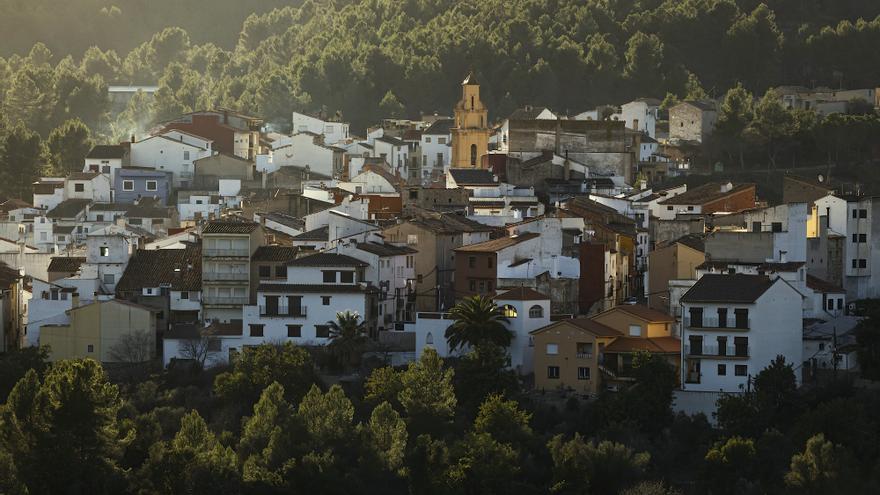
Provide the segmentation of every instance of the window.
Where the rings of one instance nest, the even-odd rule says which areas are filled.
[[[109,257],[109,247],[103,246],[99,248],[101,258],[102,257]]]
[[[727,315],[728,311],[727,308],[717,308],[718,318],[718,328],[727,328]]]
[[[476,290],[476,284],[475,280],[471,279],[469,281],[469,290],[472,292]]]
[[[439,137],[438,139],[438,143],[441,144],[446,144],[447,140],[447,138],[445,137]]]
[[[642,335],[642,327],[639,325],[629,325],[629,336],[636,337],[641,337]]]
[[[747,376],[748,372],[747,369],[748,371],[747,365],[736,365],[735,368],[735,376]]]
[[[834,308],[834,300],[832,299],[828,299],[827,304],[827,309],[829,310],[833,310]]]
[[[727,336],[717,336],[718,354],[720,356],[727,356]]]
[[[276,277],[286,277],[287,273],[286,266],[284,265],[277,265],[275,269],[275,273]]]
[[[549,355],[558,355],[558,344],[553,343],[549,343],[547,344],[546,345],[546,354]]]
[[[189,292],[185,291],[184,291],[180,293],[180,299],[184,300],[188,300],[189,298]]]
[[[780,222],[772,222],[771,225],[771,232],[782,232],[782,223]]]
[[[838,310],[842,310],[843,306],[843,300],[842,298],[838,298],[837,301],[837,308]]]
[[[129,218],[128,221],[129,224],[134,225],[142,225],[142,223],[143,223],[141,218]]]
[[[183,159],[188,161],[189,159],[190,161],[190,151],[186,150],[184,151],[183,152]]]
[[[558,366],[548,366],[547,371],[547,377],[550,379],[558,379],[560,374],[560,370]]]
[[[543,316],[543,307],[539,305],[533,305],[529,310],[529,317],[532,318],[542,318]]]
[[[852,243],[865,243],[867,242],[865,233],[859,234],[854,234],[856,233],[852,234]]]
[[[341,271],[340,274],[340,282],[349,284],[354,283],[354,272],[352,271]]]
[[[47,239],[47,232],[40,232],[40,240],[42,241],[46,241]]]
[[[427,143],[431,143],[431,137],[427,136],[425,138],[425,142]]]
[[[319,338],[329,338],[330,333],[329,330],[329,325],[315,325],[316,331],[316,337]]]
[[[593,352],[593,343],[576,343],[576,357],[578,358],[591,359]]]
[[[113,285],[115,282],[115,275],[113,274],[104,274],[103,278],[104,284]]]
[[[249,324],[249,333],[251,337],[263,337],[264,333],[264,324]]]
[[[409,199],[412,200],[418,200],[418,189],[410,189],[409,192]]]
[[[130,180],[123,180],[122,183],[122,187],[123,191],[133,191],[134,189],[134,181]]]
[[[105,165],[101,167],[101,171],[103,174],[107,174],[111,173],[111,168],[109,165]]]
[[[408,234],[407,237],[407,244],[409,245],[413,245],[417,244],[418,240],[417,235],[412,234]]]
[[[470,149],[470,164],[473,168],[474,167],[476,166],[477,158],[477,148],[476,144],[471,144]]]
[[[668,206],[666,207],[667,211],[671,211],[673,210],[673,206],[669,205],[671,206]]]
[[[271,276],[271,266],[267,265],[263,265],[259,266],[259,276],[262,278],[266,278]]]
[[[322,271],[323,277],[323,282],[326,283],[335,283],[336,281],[336,272],[331,270],[327,271]]]
[[[96,221],[99,222],[103,222],[104,220],[104,216],[103,214],[100,214],[96,215]]]
[[[859,218],[867,218],[867,209],[859,209],[858,212],[859,214]]]
[[[735,328],[740,329],[749,329],[749,316],[748,309],[744,308],[734,309],[735,323]]]
[[[330,306],[331,296],[321,296],[322,301],[322,305],[326,306]]]
[[[58,241],[61,242],[65,242],[66,240],[66,236],[64,235],[59,235],[58,237]]]
[[[694,206],[690,205],[686,207],[688,211],[692,211],[694,210]]]
[[[433,336],[431,332],[428,332],[426,336],[426,345],[433,345]]]
[[[689,308],[690,318],[690,326],[699,328],[703,326],[702,318],[703,314],[703,308]]]
[[[74,186],[74,191],[77,192],[84,192],[85,186],[85,184],[83,183],[75,183]]]
[[[516,318],[518,314],[516,309],[514,306],[507,304],[509,305],[504,305],[501,309],[502,315],[508,318]],[[482,290],[482,285],[481,288]]]
[[[748,357],[748,337],[734,337],[734,348],[735,356],[740,357]]]
[[[287,336],[290,338],[296,338],[301,337],[301,332],[302,326],[300,325],[287,325]]]
[[[94,351],[94,345],[90,344],[88,345],[87,346],[87,353],[93,353]]]
[[[688,354],[693,355],[702,355],[703,353],[702,345],[703,341],[703,337],[699,335],[690,335],[689,338],[689,344],[690,348]]]
[[[474,256],[469,256],[468,259],[468,267],[471,268],[475,268],[476,264],[476,257]]]
[[[717,375],[720,376],[726,376],[726,364],[718,364],[717,367]]]
[[[146,190],[149,191],[156,191],[157,189],[157,181],[153,180],[150,180],[146,181]]]
[[[590,368],[588,367],[578,367],[578,380],[589,380],[590,378]]]
[[[220,352],[222,348],[222,341],[217,338],[210,338],[207,342],[206,350],[210,352]]]

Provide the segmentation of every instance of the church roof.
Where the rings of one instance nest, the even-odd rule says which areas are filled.
[[[462,85],[479,85],[479,83],[476,78],[472,70],[464,80],[463,79]]]

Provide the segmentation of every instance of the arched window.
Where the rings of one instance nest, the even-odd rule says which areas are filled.
[[[502,308],[502,315],[508,318],[516,318],[517,316],[517,311],[515,307],[511,305],[504,305]]]
[[[471,105],[471,109],[474,109],[475,107],[475,99],[473,95],[470,98]]]
[[[427,336],[426,337],[426,345],[433,345],[433,337],[431,332],[428,332]]]
[[[480,118],[480,127],[483,128],[484,126],[484,118],[482,115]]]
[[[470,162],[472,167],[476,167],[477,153],[477,148],[476,144],[472,144],[470,147]]]
[[[543,307],[539,305],[533,305],[529,310],[529,317],[532,318],[542,318],[543,316]]]

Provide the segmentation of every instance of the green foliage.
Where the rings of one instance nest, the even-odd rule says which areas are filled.
[[[447,328],[445,335],[450,349],[454,350],[464,346],[475,346],[485,343],[506,347],[510,345],[512,335],[505,325],[508,321],[501,308],[497,307],[492,299],[478,295],[463,299],[450,310],[450,318],[455,321]]]
[[[553,479],[552,492],[567,494],[614,494],[637,481],[642,476],[650,458],[648,452],[637,453],[621,444],[605,441],[596,445],[590,442],[585,442],[578,433],[571,439],[565,442],[562,435],[555,435],[547,445],[553,462]]]
[[[347,311],[336,313],[336,321],[328,321],[330,336],[330,343],[327,350],[342,364],[343,370],[359,362],[367,341],[365,333],[365,321],[360,321],[360,315],[356,312]]]
[[[0,354],[0,401],[4,401],[18,381],[25,376],[29,370],[34,370],[38,376],[42,375],[47,366],[47,362],[49,354],[49,348],[45,347],[27,347]]]
[[[451,419],[455,411],[457,400],[452,383],[454,372],[450,369],[444,369],[442,360],[433,349],[426,348],[419,361],[410,364],[406,371],[401,374],[401,390],[398,395],[398,399],[407,416],[408,420],[415,431],[429,430]]]
[[[880,313],[872,311],[867,318],[859,323],[855,333],[858,346],[857,350],[858,360],[862,377],[872,380],[880,380]]]
[[[259,398],[264,388],[276,382],[282,386],[287,400],[292,403],[297,403],[317,380],[314,370],[312,359],[306,350],[289,342],[282,345],[263,345],[245,348],[235,361],[231,371],[219,374],[215,379],[214,390],[218,397],[230,403],[249,409]]]
[[[34,370],[29,371],[16,385],[10,393],[6,404],[0,411],[0,452],[11,453],[11,463],[7,457],[5,468],[15,473],[19,482],[26,486],[31,493],[68,493],[72,492],[111,493],[120,488],[121,474],[117,464],[121,448],[130,440],[120,436],[117,414],[121,406],[117,387],[109,383],[99,364],[93,360],[59,361],[47,371],[42,381]]]
[[[55,174],[66,176],[71,173],[81,171],[86,156],[94,144],[89,128],[79,119],[73,119],[65,122],[50,133],[46,143],[47,152]]]
[[[477,433],[485,433],[502,443],[518,446],[527,445],[532,439],[533,433],[529,425],[531,414],[526,411],[520,409],[517,403],[511,400],[506,400],[500,395],[490,395],[480,407],[479,412],[474,423],[474,428]]]
[[[745,484],[752,480],[754,475],[756,451],[755,442],[751,439],[746,439],[739,437],[730,437],[725,441],[717,443],[706,455],[706,471],[705,476],[708,489],[713,493],[739,493]]]
[[[8,197],[28,198],[32,190],[32,185],[40,176],[43,166],[41,159],[43,152],[43,144],[39,135],[19,123],[5,136],[0,153],[0,193]]]
[[[475,347],[462,358],[454,362],[455,368],[454,382],[456,395],[460,406],[472,417],[481,405],[490,395],[497,394],[504,395],[508,397],[516,397],[519,392],[519,385],[516,373],[508,367],[510,362],[506,349],[490,343],[482,343]]]
[[[792,457],[790,469],[785,476],[785,483],[794,492],[808,495],[853,493],[857,491],[853,485],[854,480],[852,476],[851,466],[853,461],[848,451],[843,447],[835,444],[825,439],[824,435],[819,434],[810,438],[807,442],[803,452],[796,454]]]
[[[407,436],[406,425],[399,415],[388,402],[382,402],[372,412],[367,429],[371,445],[374,450],[374,454],[379,458],[384,468],[391,472],[398,471],[402,467],[407,444]]]

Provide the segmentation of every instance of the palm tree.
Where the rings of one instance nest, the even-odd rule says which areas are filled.
[[[330,342],[328,348],[332,354],[336,356],[341,362],[344,368],[348,367],[351,363],[353,356],[362,350],[366,339],[364,328],[365,323],[360,321],[360,314],[347,310],[344,312],[337,312],[335,321],[328,321]]]
[[[501,309],[491,299],[478,295],[461,300],[450,311],[450,315],[454,322],[446,330],[445,335],[451,352],[457,348],[467,346],[473,347],[485,343],[490,343],[503,347],[507,347],[511,344],[512,332],[505,327],[509,321]]]

